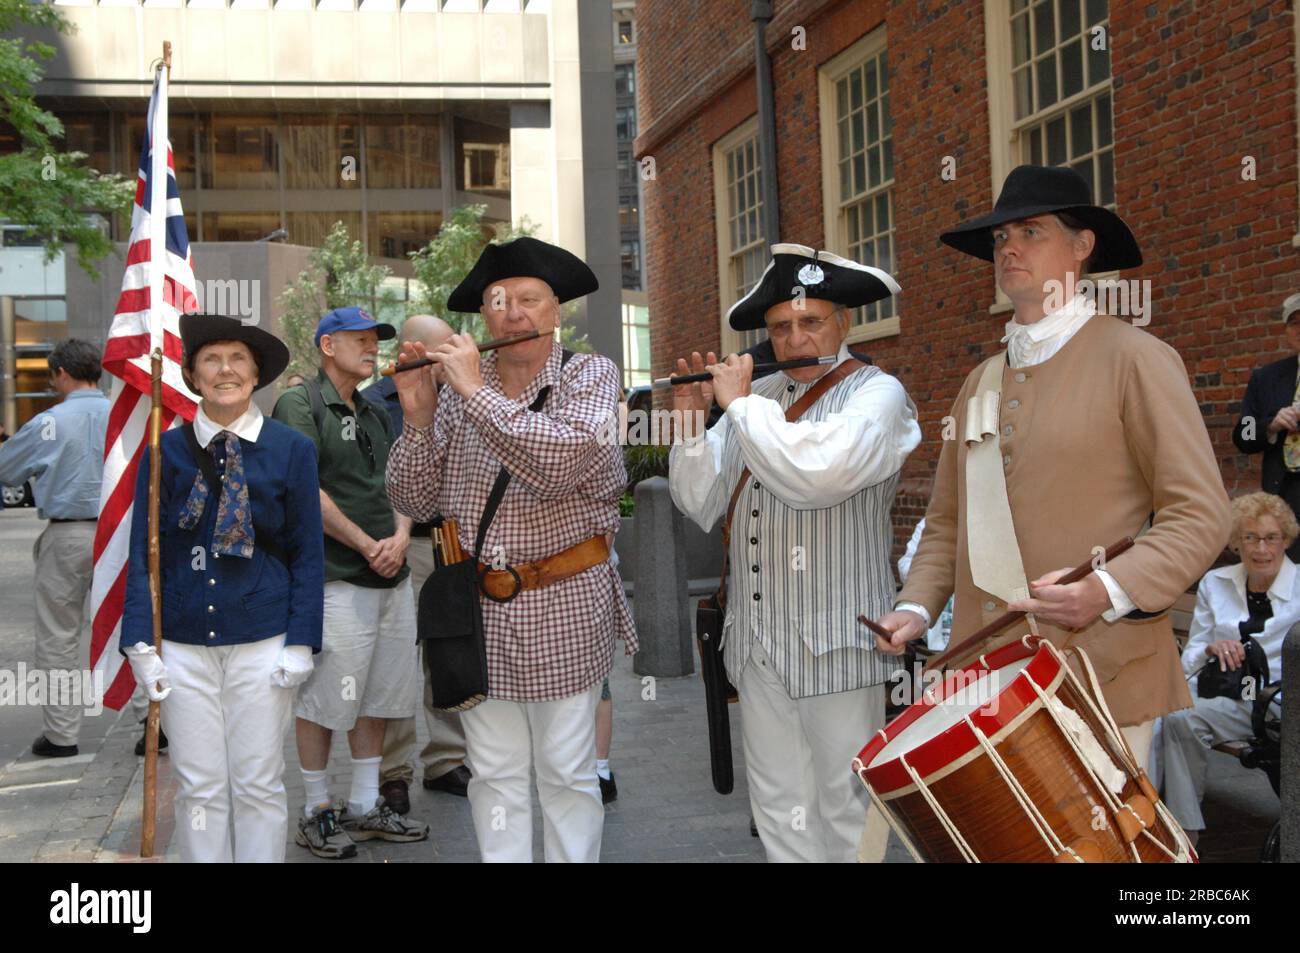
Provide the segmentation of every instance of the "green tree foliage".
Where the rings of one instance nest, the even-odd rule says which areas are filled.
[[[343,222],[335,222],[320,248],[312,250],[306,269],[282,292],[280,300],[283,311],[281,322],[284,340],[292,357],[285,378],[294,373],[314,375],[318,366],[318,352],[314,340],[315,330],[321,316],[333,309],[348,306],[362,306],[378,320],[389,319],[396,312],[399,326],[405,315],[396,294],[383,286],[392,273],[388,267],[372,263],[360,240],[353,240]],[[381,362],[391,358],[391,347],[381,350]]]
[[[56,51],[50,44],[9,35],[19,26],[53,29],[67,35],[73,28],[56,7],[22,0],[0,0],[0,120],[15,129],[20,146],[18,151],[0,155],[0,218],[26,227],[26,234],[43,240],[48,258],[53,259],[67,242],[75,246],[79,264],[92,275],[98,275],[93,263],[107,255],[113,245],[88,212],[114,214],[129,209],[134,192],[134,183],[116,174],[103,174],[84,165],[85,153],[60,151],[56,146],[65,134],[61,120],[35,103],[34,92],[44,73],[40,60],[50,60]]]

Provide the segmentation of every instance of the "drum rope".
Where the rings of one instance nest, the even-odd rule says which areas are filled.
[[[904,845],[917,863],[926,863],[903,828],[900,820],[895,817],[894,812],[887,807],[866,779],[865,774],[865,768],[861,766],[861,762],[855,759],[855,763],[858,767],[857,771],[859,778],[867,789],[868,794],[876,808],[886,820],[895,834]]]
[[[1127,805],[1123,805],[1104,783],[1089,763],[1080,746],[1066,727],[1051,704],[1045,690],[1025,671],[1026,680],[1041,700],[1044,708],[1057,726],[1059,731],[1093,780],[1102,799],[1113,815],[1122,810],[1128,810]],[[1131,842],[1128,846],[1136,863],[1142,863],[1141,859]],[[1062,663],[1063,670],[1067,667]]]
[[[973,722],[970,715],[965,715],[964,720],[997,770],[1012,792],[1046,844],[1053,856],[1064,852],[1064,845],[1047,823],[1014,776],[998,752],[985,735]]]
[[[907,763],[905,755],[899,755],[899,762],[911,778],[917,789],[938,819],[966,861],[972,863],[979,863],[979,860],[955,826],[943,808],[933,796],[917,771]]]

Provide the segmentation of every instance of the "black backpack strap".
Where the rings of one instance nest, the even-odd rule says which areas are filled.
[[[215,493],[219,493],[221,479],[216,470],[215,462],[209,452],[199,444],[192,423],[187,422],[181,427],[192,457],[203,476],[209,492],[209,499]],[[270,531],[253,522],[254,546],[288,567],[289,563],[287,552],[273,537]]]
[[[503,498],[510,479],[510,474],[506,467],[502,465],[488,498],[479,526],[474,547],[474,556],[477,560],[481,554],[488,530]],[[549,385],[540,390],[528,409],[532,412],[539,412],[545,405],[551,389]],[[562,351],[561,370],[574,355],[572,351],[565,349]]]
[[[307,378],[302,384],[308,396],[311,408],[311,413],[318,433],[323,439],[324,433],[324,425],[326,417],[326,410],[318,378]]]

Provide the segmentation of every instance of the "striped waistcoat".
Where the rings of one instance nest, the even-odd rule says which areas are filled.
[[[896,586],[889,559],[892,535],[890,516],[898,473],[864,489],[832,508],[796,510],[779,500],[750,474],[738,499],[731,526],[730,573],[723,639],[724,664],[732,681],[737,684],[755,642],[761,643],[792,698],[851,690],[884,682],[900,663],[875,651],[872,634],[855,619],[862,612],[873,618],[891,610]],[[867,365],[827,391],[800,419],[817,422],[840,410],[856,389],[881,370]],[[751,392],[777,401],[784,411],[813,385],[794,382],[781,373],[755,381]],[[738,438],[729,432],[723,450],[720,478],[731,491],[743,467]]]

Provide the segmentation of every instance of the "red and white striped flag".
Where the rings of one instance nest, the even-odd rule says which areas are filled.
[[[198,403],[181,376],[182,351],[178,315],[198,310],[191,256],[168,135],[167,71],[159,66],[149,104],[122,289],[103,357],[103,369],[112,375],[99,520],[95,537],[90,666],[103,675],[104,705],[116,710],[127,704],[136,685],[131,669],[117,649],[125,595],[134,492],[140,459],[147,450],[151,403],[150,354],[156,346],[163,350],[163,429],[193,417]]]

